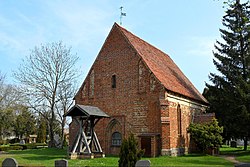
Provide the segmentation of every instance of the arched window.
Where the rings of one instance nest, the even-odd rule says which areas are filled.
[[[93,97],[94,95],[94,70],[92,70],[90,74],[90,96]]]
[[[116,75],[113,75],[112,78],[112,88],[116,88]]]
[[[83,98],[86,97],[87,93],[86,86],[85,82],[82,89],[82,96]]]
[[[142,93],[144,93],[146,90],[146,79],[145,81],[146,74],[146,70],[144,65],[142,61],[143,60],[140,60],[138,66],[138,78],[139,82],[138,84],[139,88],[139,92]]]
[[[112,146],[121,146],[122,138],[121,133],[117,132],[114,132],[112,135]]]
[[[181,116],[181,108],[179,104],[178,103],[177,110],[177,122],[178,130],[178,134],[181,135],[182,133],[182,129]]]
[[[151,74],[150,79],[150,91],[154,91],[156,86],[156,82],[155,78],[153,74]]]

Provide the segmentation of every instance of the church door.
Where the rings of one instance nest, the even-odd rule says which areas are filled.
[[[144,155],[146,157],[151,157],[151,137],[141,137],[141,149],[143,150],[144,149],[145,150]]]

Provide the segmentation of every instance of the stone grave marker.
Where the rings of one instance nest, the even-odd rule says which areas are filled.
[[[64,159],[60,160],[56,160],[55,163],[55,167],[68,167],[68,161]]]
[[[230,146],[230,147],[237,148],[237,142],[235,141],[231,141]]]
[[[150,160],[140,160],[136,162],[135,167],[150,167],[150,162],[151,164]]]
[[[18,167],[18,162],[13,158],[6,158],[2,163],[2,167]]]

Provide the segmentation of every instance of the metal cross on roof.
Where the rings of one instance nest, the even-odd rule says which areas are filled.
[[[122,11],[123,9],[122,5],[120,8],[121,13],[120,14],[120,25],[122,25],[122,17],[125,16],[127,16],[125,15],[127,14]]]

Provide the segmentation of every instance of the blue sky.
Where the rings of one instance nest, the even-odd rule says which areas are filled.
[[[17,69],[23,58],[30,53],[30,50],[42,43],[61,41],[68,46],[72,46],[72,53],[76,53],[80,58],[78,65],[82,72],[79,83],[83,81],[98,53],[114,22],[119,23],[120,13],[119,7],[124,6],[123,10],[126,14],[122,21],[122,26],[166,53],[170,56],[201,93],[202,92],[208,79],[208,73],[216,71],[212,62],[213,56],[214,44],[216,40],[220,40],[219,28],[223,28],[221,20],[225,10],[222,1],[214,0],[125,0],[41,0],[0,0],[0,71],[7,75],[7,81],[11,83],[13,82],[11,75],[12,71]]]

